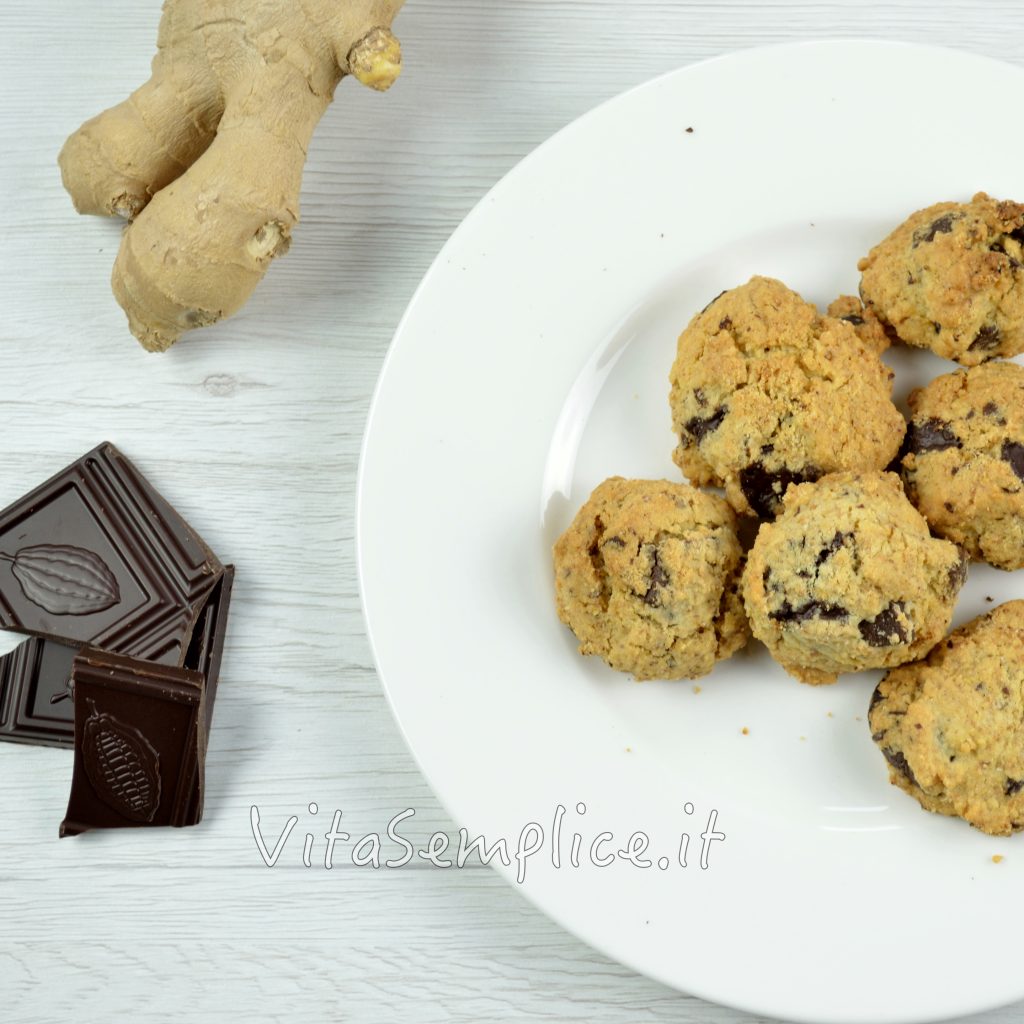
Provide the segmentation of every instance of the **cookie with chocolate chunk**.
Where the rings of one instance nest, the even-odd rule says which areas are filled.
[[[773,524],[762,525],[747,561],[742,581],[744,603],[752,632],[789,673],[806,683],[832,683],[840,673],[895,666],[921,657],[944,636],[966,573],[966,560],[955,544],[931,536],[926,522],[905,497],[898,477],[890,472],[832,474],[815,483],[792,486],[785,495],[784,511]]]
[[[554,546],[555,587],[558,616],[576,634],[581,654],[597,654],[614,669],[632,674],[638,679],[676,679],[701,677],[745,644],[749,634],[738,591],[743,554],[735,533],[736,516],[724,500],[676,482],[626,479],[615,477],[598,486]]]
[[[828,316],[845,321],[853,327],[858,337],[868,349],[880,355],[890,347],[895,336],[885,323],[856,296],[842,295],[831,303],[827,310]]]
[[[819,314],[816,308],[777,280],[757,276],[746,284],[722,294],[692,320],[680,337],[670,377],[673,426],[680,441],[673,458],[693,484],[722,486],[733,509],[765,519],[775,518],[788,484],[813,480],[834,471],[883,469],[897,455],[906,424],[891,400],[892,373],[857,335],[853,323]]]
[[[927,810],[962,818],[986,833],[1003,836],[1024,829],[1024,601],[1012,601],[952,632],[926,659],[890,671],[874,692],[869,713],[872,736],[887,760],[891,782],[911,795]]]
[[[927,349],[967,366],[1024,352],[1024,204],[996,200],[980,192],[968,203],[942,202],[915,213],[860,261],[862,299],[905,343]]]
[[[1009,362],[997,361],[942,376],[908,396],[913,416],[901,464],[909,496],[928,521],[934,532],[961,545],[970,556],[1006,570],[1024,568],[1024,367]]]

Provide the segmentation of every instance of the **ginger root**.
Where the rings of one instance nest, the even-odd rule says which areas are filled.
[[[301,179],[309,142],[341,79],[349,74],[372,89],[387,90],[401,72],[401,47],[389,28],[405,0],[165,0],[151,79],[119,105],[90,120],[68,139],[59,157],[64,184],[79,212],[129,219],[113,271],[112,287],[136,337],[150,351],[165,351],[185,332],[234,314],[247,301],[274,258],[286,252],[299,215]]]

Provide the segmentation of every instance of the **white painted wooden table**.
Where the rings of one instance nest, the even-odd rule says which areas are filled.
[[[1019,2],[866,1],[411,0],[397,27],[406,51],[405,76],[386,98],[345,84],[313,145],[304,194],[304,221],[291,254],[277,265],[244,314],[161,357],[147,356],[132,341],[106,284],[119,233],[115,224],[75,217],[61,187],[54,160],[66,133],[145,78],[159,14],[157,0],[0,0],[0,181],[5,208],[0,228],[0,506],[103,439],[117,442],[188,516],[222,557],[239,565],[236,601],[209,760],[207,818],[200,829],[56,839],[69,787],[70,757],[65,752],[0,745],[0,1020],[222,1020],[230,1011],[259,1020],[439,1021],[736,1021],[753,1019],[673,992],[606,960],[553,925],[486,867],[441,870],[422,863],[395,870],[354,867],[345,851],[332,871],[301,865],[306,828],[323,835],[336,808],[353,836],[377,830],[406,807],[417,814],[403,829],[418,844],[436,830],[456,831],[423,780],[394,725],[372,664],[359,607],[353,537],[354,483],[363,425],[384,352],[405,304],[448,234],[496,179],[548,135],[601,100],[654,75],[731,49],[798,38],[862,36],[932,42],[1024,62],[1024,9]],[[293,813],[301,820],[274,869],[264,866],[249,828],[252,803],[274,837]],[[975,1019],[989,1024],[1024,1020],[1020,1005]],[[868,139],[870,126],[850,125],[853,141]],[[879,934],[880,960],[893,947]]]

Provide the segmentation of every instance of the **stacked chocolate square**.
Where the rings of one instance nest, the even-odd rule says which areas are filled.
[[[205,757],[224,643],[234,569],[221,563],[203,541],[115,447],[104,443],[0,514],[0,627],[30,635],[15,651],[0,659],[0,740],[74,748],[72,790],[60,836],[101,828],[197,824],[202,817]]]

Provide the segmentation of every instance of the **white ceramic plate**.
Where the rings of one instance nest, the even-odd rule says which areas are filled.
[[[379,671],[407,740],[440,798],[469,835],[515,843],[529,821],[543,825],[545,848],[525,861],[524,894],[572,932],[634,969],[705,998],[761,1013],[808,1021],[924,1021],[965,1013],[1024,998],[1018,919],[1024,896],[1024,837],[995,841],[954,820],[931,816],[891,785],[864,718],[875,675],[849,676],[833,687],[811,688],[789,679],[756,644],[700,682],[636,684],[581,656],[553,609],[550,547],[594,485],[609,475],[675,478],[666,381],[679,330],[711,297],[759,272],[778,277],[821,305],[857,287],[856,260],[913,209],[983,189],[1003,198],[1021,195],[1024,133],[1006,131],[1005,106],[1024,91],[1021,71],[962,53],[866,42],[827,42],[748,51],[680,70],[615,99],[565,129],[509,174],[461,225],[426,276],[398,331],[375,398],[361,469],[358,542],[365,609]],[[1024,596],[1024,578],[975,567],[956,611],[960,623],[1003,599]],[[597,852],[620,849],[635,830],[649,836],[652,867],[588,864],[589,843],[604,830],[616,837]],[[899,393],[953,367],[927,354],[896,351]],[[555,868],[549,846],[557,806],[563,806],[561,864]],[[700,839],[713,809],[724,840],[709,839],[703,871]],[[573,831],[583,836],[581,868],[569,863]],[[686,869],[677,859],[683,831],[691,835]]]

